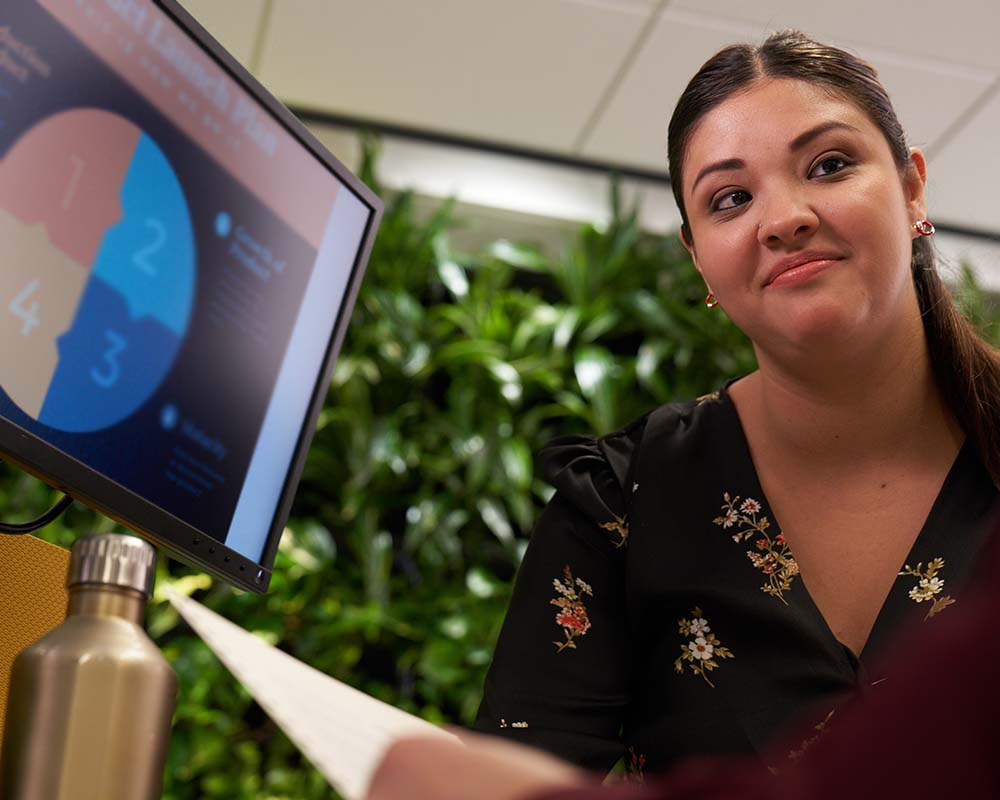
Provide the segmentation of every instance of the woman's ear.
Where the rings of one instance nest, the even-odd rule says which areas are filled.
[[[697,271],[702,277],[710,296],[712,294],[712,290],[706,279],[702,270],[699,264],[693,241],[690,237],[690,233],[686,224],[682,224],[678,234],[679,239],[684,247],[688,252]]]
[[[926,182],[926,160],[920,148],[911,148],[909,159],[903,173],[903,186],[906,196],[906,200],[910,221],[912,222],[926,218],[925,188]]]
[[[690,237],[690,233],[687,225],[683,222],[678,232],[678,236],[683,246],[687,251],[691,257],[694,264],[700,275],[702,270],[699,265],[693,241]]]

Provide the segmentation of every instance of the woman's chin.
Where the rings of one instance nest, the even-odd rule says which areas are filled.
[[[767,339],[784,344],[783,350],[789,348],[814,353],[833,347],[854,350],[863,338],[864,331],[875,328],[867,318],[864,302],[838,302],[833,298],[813,299],[808,302],[789,303],[775,320]]]

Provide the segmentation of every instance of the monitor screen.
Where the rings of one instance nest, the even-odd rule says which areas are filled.
[[[5,457],[163,546],[180,558],[255,592],[266,590],[277,545],[382,209],[380,202],[172,0],[20,0],[0,6],[0,450]]]

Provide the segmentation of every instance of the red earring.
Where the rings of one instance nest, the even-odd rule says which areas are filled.
[[[705,299],[705,305],[709,308],[713,308],[717,306],[718,302],[713,293],[709,292]]]
[[[932,236],[935,232],[935,226],[928,219],[922,219],[914,222],[912,225],[913,230],[923,236]]]

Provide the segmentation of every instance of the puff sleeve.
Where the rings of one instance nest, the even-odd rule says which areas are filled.
[[[644,420],[640,420],[622,431],[599,439],[578,436],[557,438],[540,453],[541,473],[557,491],[538,519],[515,581],[513,594],[484,687],[484,695],[475,726],[478,730],[504,736],[548,751],[588,769],[608,771],[622,755],[621,728],[628,697],[629,647],[625,614],[625,550],[629,541],[626,490],[630,466]]]

